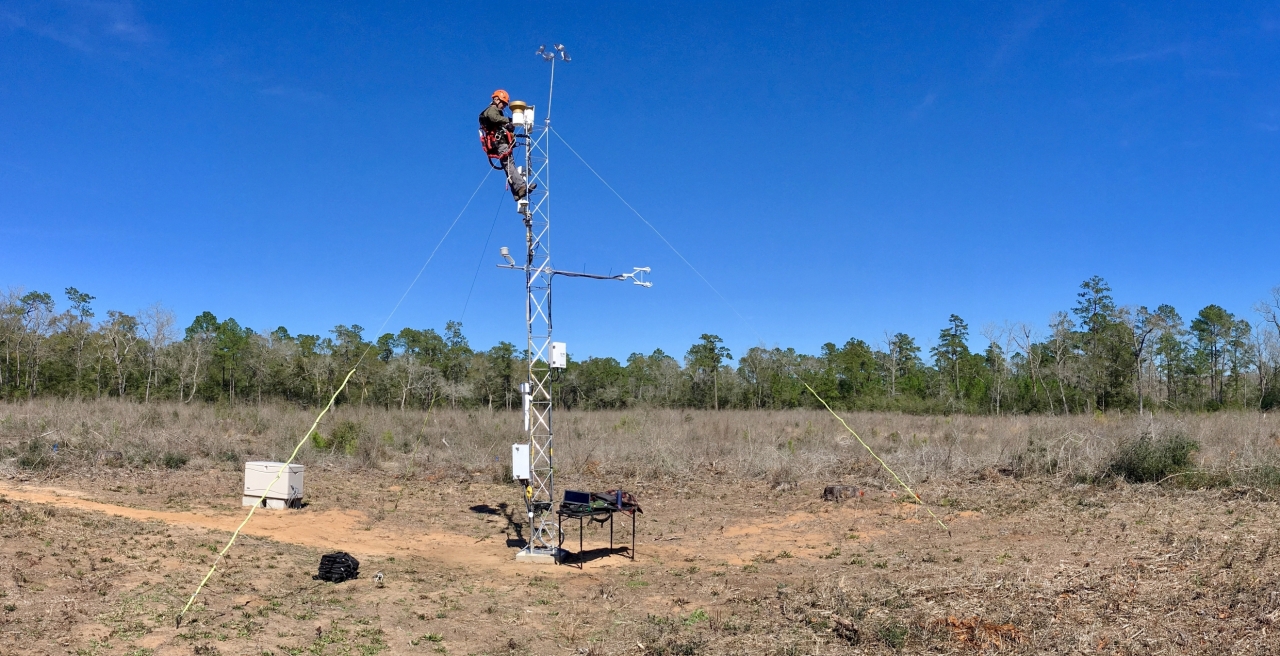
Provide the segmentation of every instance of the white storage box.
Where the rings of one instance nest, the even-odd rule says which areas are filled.
[[[294,508],[301,507],[303,496],[303,486],[304,466],[299,464],[286,465],[279,462],[254,461],[245,463],[245,478],[242,502],[243,506],[251,506],[259,503],[260,498],[263,507],[275,509]]]

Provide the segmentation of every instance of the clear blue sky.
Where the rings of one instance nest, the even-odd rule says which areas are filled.
[[[1210,302],[1253,320],[1251,308],[1280,278],[1280,6],[1275,3],[834,3],[830,4],[568,3],[138,3],[96,2],[0,2],[0,284],[57,293],[70,284],[97,296],[96,308],[134,311],[157,301],[175,310],[183,326],[204,309],[253,327],[322,334],[336,324],[359,323],[372,335],[487,170],[476,139],[476,117],[495,87],[544,106],[548,67],[533,54],[539,43],[565,42],[574,60],[558,69],[554,119],[558,130],[715,285],[746,320],[742,320],[557,143],[554,155],[556,265],[605,271],[649,264],[654,288],[562,279],[556,293],[557,335],[577,358],[663,349],[679,355],[703,332],[719,333],[736,355],[761,341],[814,353],[825,341],[881,340],[885,331],[912,333],[927,348],[953,312],[978,329],[987,322],[1026,321],[1044,327],[1053,311],[1070,308],[1079,282],[1096,273],[1110,281],[1120,304],[1173,304],[1188,318]],[[439,327],[464,313],[465,332],[477,347],[524,339],[520,275],[496,269],[498,245],[518,246],[524,235],[510,198],[492,176],[388,327]]]

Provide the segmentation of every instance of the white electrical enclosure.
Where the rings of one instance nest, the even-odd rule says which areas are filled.
[[[530,446],[527,444],[512,444],[512,474],[513,480],[520,481],[526,481],[531,479],[530,470],[531,466],[530,451]]]
[[[275,509],[294,508],[301,507],[303,496],[303,488],[304,466],[299,464],[287,464],[278,462],[256,461],[245,463],[245,477],[242,501],[243,506],[257,505],[261,500],[262,507]]]
[[[567,347],[565,342],[552,342],[550,352],[550,367],[558,369],[565,369],[567,366]]]

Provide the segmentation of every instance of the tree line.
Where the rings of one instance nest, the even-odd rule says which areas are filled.
[[[823,345],[816,355],[789,348],[755,346],[736,359],[718,336],[704,333],[680,358],[658,350],[630,355],[625,363],[609,356],[572,360],[555,376],[558,407],[590,409],[646,406],[685,408],[785,408],[818,406],[807,384],[834,407],[930,413],[1082,413],[1117,410],[1165,410],[1270,409],[1280,406],[1280,286],[1255,306],[1257,325],[1214,304],[1185,319],[1171,306],[1119,306],[1105,280],[1095,276],[1082,283],[1073,308],[1056,313],[1046,327],[1020,323],[982,326],[977,335],[960,316],[952,314],[928,348],[906,333],[886,334],[877,345],[858,338]],[[338,402],[404,409],[446,404],[451,407],[518,409],[527,364],[525,350],[505,341],[483,351],[470,346],[459,322],[449,321],[442,330],[409,328],[371,338],[357,325],[338,325],[326,335],[291,334],[285,327],[262,333],[206,311],[181,329],[172,312],[158,305],[133,314],[112,310],[99,318],[90,295],[71,286],[61,307],[48,292],[12,290],[0,295],[0,396],[11,401],[40,397],[133,399],[238,404],[282,401],[307,406],[326,403],[352,367],[357,369]]]

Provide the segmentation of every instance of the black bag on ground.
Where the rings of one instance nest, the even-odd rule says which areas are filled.
[[[358,577],[359,562],[355,558],[344,552],[336,552],[323,555],[320,562],[318,574],[312,578],[337,583]]]

